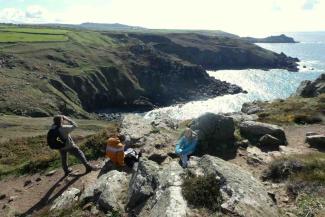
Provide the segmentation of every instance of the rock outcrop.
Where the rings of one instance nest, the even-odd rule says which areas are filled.
[[[221,206],[222,212],[231,216],[260,217],[275,217],[279,216],[278,211],[276,207],[263,185],[250,174],[250,173],[235,165],[218,158],[206,155],[201,158],[192,157],[189,166],[189,172],[195,175],[205,176],[210,174],[214,174],[219,179],[223,180],[220,190],[224,201]]]
[[[125,172],[120,172],[116,170],[113,170],[99,177],[96,182],[91,185],[86,187],[84,191],[80,197],[80,202],[83,204],[90,202],[93,202],[98,208],[104,212],[117,211],[124,211],[125,195],[126,195],[129,178]]]
[[[195,153],[200,156],[201,155],[208,154],[218,156],[227,159],[233,157],[236,151],[236,147],[234,144],[235,140],[234,135],[235,128],[233,119],[230,117],[211,113],[207,113],[193,120],[191,124],[191,129],[198,133],[198,142],[197,149]]]
[[[281,145],[283,145],[287,144],[286,136],[285,135],[284,130],[280,127],[276,125],[268,124],[259,122],[251,121],[245,121],[240,124],[240,131],[241,135],[245,137],[254,143],[257,143],[261,138],[267,134],[268,134],[274,137],[280,141]]]
[[[79,189],[75,188],[71,188],[67,190],[64,193],[56,199],[54,201],[50,209],[52,211],[56,211],[64,209],[69,209],[73,207],[78,201],[79,197],[81,191]]]
[[[321,74],[315,81],[308,81],[308,80],[301,82],[295,94],[294,94],[295,96],[310,97],[315,97],[323,93],[325,93],[325,74]]]

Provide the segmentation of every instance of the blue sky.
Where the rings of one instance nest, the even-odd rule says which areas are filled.
[[[276,32],[301,31],[325,31],[325,0],[0,0],[0,22],[25,23],[73,23],[75,24],[85,22],[120,23],[131,25],[142,26],[150,28],[206,29],[218,29],[242,35],[265,35]]]

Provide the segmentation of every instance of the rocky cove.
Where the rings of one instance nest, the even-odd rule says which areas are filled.
[[[208,75],[206,70],[259,68],[266,69],[278,68],[298,71],[297,58],[293,58],[267,50],[239,38],[234,38],[223,36],[210,36],[191,33],[164,34],[134,33],[118,33],[71,31],[69,35],[69,41],[57,44],[49,43],[38,44],[36,43],[24,45],[28,51],[20,52],[24,48],[19,44],[14,44],[9,49],[3,48],[1,55],[1,75],[7,85],[1,88],[1,112],[27,116],[40,117],[49,116],[61,112],[77,117],[92,117],[91,113],[103,109],[126,108],[146,110],[167,105],[229,94],[236,94],[244,91],[241,87],[218,80]],[[92,41],[86,38],[92,36]],[[22,97],[18,97],[17,90]]]

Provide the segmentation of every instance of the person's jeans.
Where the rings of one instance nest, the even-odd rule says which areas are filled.
[[[91,166],[87,160],[83,152],[77,146],[73,146],[67,149],[59,150],[61,155],[62,165],[63,170],[66,172],[68,172],[68,167],[67,163],[68,159],[67,157],[67,153],[69,153],[73,155],[81,161],[82,163],[86,168],[87,169],[91,168]]]
[[[181,154],[180,156],[182,164],[182,167],[187,167],[188,155],[186,154]]]

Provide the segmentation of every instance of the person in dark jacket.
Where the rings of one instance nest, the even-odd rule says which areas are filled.
[[[86,173],[88,173],[92,171],[92,170],[96,170],[100,169],[96,167],[91,165],[87,160],[84,154],[77,145],[76,145],[71,136],[70,133],[77,128],[77,124],[74,121],[67,117],[63,115],[58,115],[53,118],[53,124],[51,128],[53,129],[59,126],[59,132],[64,140],[65,141],[65,145],[63,148],[59,149],[61,157],[62,163],[62,167],[65,173],[65,175],[67,175],[72,172],[72,169],[68,167],[67,160],[67,153],[69,153],[73,155],[82,162],[86,169]]]

